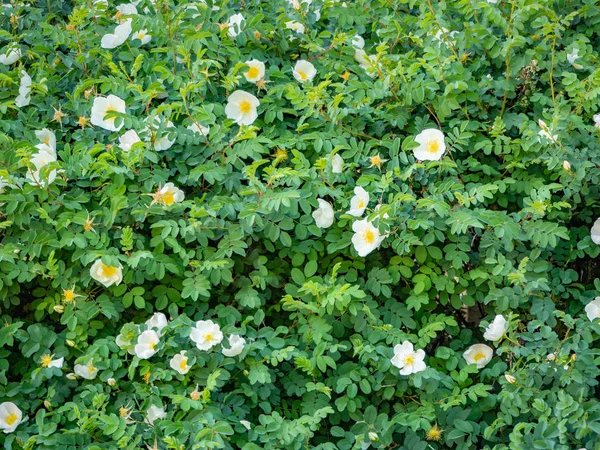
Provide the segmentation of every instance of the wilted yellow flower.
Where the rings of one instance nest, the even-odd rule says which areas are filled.
[[[345,82],[347,82],[350,76],[350,72],[349,71],[345,71],[344,73],[340,75],[341,77],[344,81]]]
[[[440,429],[437,424],[434,424],[430,429],[430,430],[426,432],[426,440],[436,441],[440,441],[442,439],[442,435],[444,430]]]
[[[68,303],[74,301],[75,299],[78,295],[75,293],[74,288],[70,289],[63,290],[63,298],[64,302]]]
[[[222,31],[228,28],[228,24],[226,23],[222,23],[218,24],[219,26],[219,31]]]
[[[149,384],[149,381],[151,376],[151,372],[147,372],[143,377],[144,380],[146,384]]]
[[[61,107],[58,108],[60,109],[57,109],[53,107],[54,111],[53,120],[62,124],[62,121],[63,117],[67,117],[67,114],[63,113]]]
[[[88,216],[83,226],[84,230],[88,232],[90,231],[95,232],[94,228],[93,227],[94,223],[94,219],[92,217],[91,219],[88,212]]]
[[[89,119],[86,118],[82,116],[78,119],[77,123],[81,128],[85,128],[89,123]]]
[[[253,36],[254,34],[255,39],[261,39],[262,36],[261,35],[258,31],[254,31]]]
[[[381,158],[379,154],[376,155],[370,158],[371,166],[369,167],[377,167],[379,170],[381,167],[382,163],[386,161],[386,160]]]

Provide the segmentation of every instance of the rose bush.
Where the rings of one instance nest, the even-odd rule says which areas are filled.
[[[369,449],[598,449],[600,429],[600,352],[599,207],[600,11],[592,1],[509,0],[395,1],[278,0],[274,1],[76,0],[71,2],[4,0],[0,15],[0,318],[0,443],[7,449]]]

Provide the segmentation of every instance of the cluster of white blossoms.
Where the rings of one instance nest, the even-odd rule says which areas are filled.
[[[30,164],[26,176],[32,184],[40,186],[47,186],[54,182],[56,175],[56,170],[46,171],[42,173],[45,166],[49,164],[57,161],[56,144],[56,137],[54,133],[47,129],[35,132],[39,142],[36,146],[38,152],[33,155],[30,160]]]
[[[391,364],[400,369],[400,374],[405,376],[423,371],[427,368],[424,361],[426,353],[421,349],[415,351],[412,343],[407,340],[393,348],[394,355],[391,359]],[[493,349],[485,344],[478,343],[471,346],[463,353],[463,357],[468,364],[475,364],[478,369],[484,368],[491,360],[493,356]],[[501,315],[497,315],[492,323],[485,329],[484,339],[495,342],[499,341],[506,333],[508,326],[506,319]]]
[[[351,241],[359,256],[364,257],[379,247],[388,234],[382,234],[374,224],[367,219],[353,221],[352,228],[354,234]],[[429,160],[439,160],[443,155],[446,149],[444,134],[438,129],[425,129],[414,138],[418,146],[413,150],[415,159],[422,161]],[[318,207],[312,214],[315,224],[320,228],[326,229],[333,225],[335,218],[335,213],[332,204],[323,199],[317,198]],[[359,218],[364,214],[368,206],[370,199],[369,193],[361,186],[356,186],[354,190],[354,195],[350,201],[350,209],[345,213],[351,216]],[[343,172],[344,160],[337,152],[331,158],[332,173],[339,173]],[[370,159],[373,166],[380,166],[384,160],[378,155]],[[379,210],[380,204],[376,206],[375,211]],[[384,219],[390,218],[385,214]]]
[[[136,341],[134,335],[126,335],[123,331],[115,338],[118,346],[141,359],[149,359],[158,352],[161,339],[168,324],[166,316],[162,313],[156,313],[145,322],[147,329],[138,334]],[[199,320],[190,331],[190,339],[199,350],[207,351],[222,343],[224,337],[219,325],[210,320]],[[228,338],[229,347],[221,346],[221,352],[228,357],[233,357],[242,353],[247,340],[236,334],[232,334]],[[192,366],[185,350],[182,350],[171,359],[169,364],[172,369],[183,375],[187,373]]]

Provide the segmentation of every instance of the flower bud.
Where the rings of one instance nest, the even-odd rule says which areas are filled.
[[[547,356],[547,360],[550,361],[555,361],[556,359],[556,354],[554,353],[549,353]]]
[[[66,340],[66,344],[71,347],[75,347],[75,342],[72,340]]]
[[[116,386],[116,384],[117,384],[115,379],[113,378],[109,378],[107,381],[108,385],[112,387]]]
[[[511,384],[515,384],[517,381],[515,377],[509,374],[505,374],[504,376],[507,382]]]
[[[199,391],[198,390],[198,385],[196,385],[195,390],[190,393],[190,397],[192,400],[196,400],[196,401],[200,399],[201,395]]]
[[[76,375],[74,373],[70,373],[66,375],[66,378],[70,380],[76,380]]]
[[[577,357],[577,356],[574,352],[571,356],[571,361],[574,362],[576,361]]]
[[[64,311],[64,306],[62,305],[55,305],[53,308],[54,311],[62,314]]]
[[[565,160],[564,162],[563,160],[563,164],[562,166],[565,171],[569,172],[571,169],[571,163],[570,165],[569,161]]]
[[[546,123],[541,119],[538,120],[538,124],[543,130],[547,130],[547,128],[548,128]]]
[[[377,433],[373,432],[369,432],[368,435],[371,442],[375,442],[379,441],[379,437],[378,437]]]
[[[52,408],[52,405],[50,401],[48,400],[44,400],[44,407],[49,410],[50,409]]]

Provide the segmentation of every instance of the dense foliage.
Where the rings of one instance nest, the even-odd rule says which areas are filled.
[[[594,0],[414,0],[187,2],[175,0],[104,1],[4,0],[0,14],[0,383],[0,443],[7,449],[367,449],[599,449],[600,433],[599,371],[600,311],[598,265],[600,230],[590,230],[600,211],[600,115],[600,11]]]

